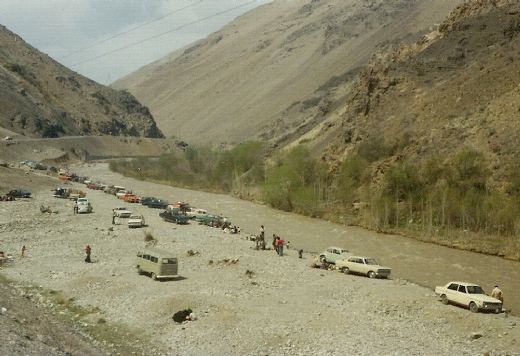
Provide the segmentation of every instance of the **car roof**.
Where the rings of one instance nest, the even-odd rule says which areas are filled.
[[[480,288],[480,285],[472,283],[467,282],[453,281],[448,283],[448,284],[452,284],[453,283],[466,286],[479,286]]]
[[[336,249],[343,250],[347,250],[347,249],[340,247],[331,246],[326,249]]]
[[[348,258],[353,258],[368,259],[376,259],[372,257],[360,256],[351,256]]]

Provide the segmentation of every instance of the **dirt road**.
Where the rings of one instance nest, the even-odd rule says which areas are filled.
[[[234,224],[251,234],[259,234],[260,224],[265,225],[267,238],[275,233],[284,237],[296,249],[302,248],[307,251],[319,252],[332,245],[346,248],[356,254],[372,256],[378,258],[382,264],[393,267],[393,277],[406,279],[432,289],[437,285],[443,285],[452,280],[470,281],[481,285],[488,293],[496,283],[501,286],[505,296],[505,306],[517,315],[520,311],[520,293],[518,293],[520,277],[520,263],[496,257],[458,250],[418,241],[400,236],[381,234],[359,228],[346,226],[283,212],[264,206],[241,200],[225,195],[206,193],[148,183],[125,177],[109,171],[106,164],[97,164],[90,167],[80,169],[80,173],[95,177],[108,182],[117,182],[135,190],[138,194],[159,196],[170,201],[185,200],[196,206],[217,213],[221,213],[231,218]]]

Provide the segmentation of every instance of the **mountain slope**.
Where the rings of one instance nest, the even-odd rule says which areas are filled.
[[[520,5],[515,1],[480,0],[462,5],[439,27],[439,31],[431,33],[415,44],[400,49],[374,61],[362,71],[340,107],[328,115],[326,121],[304,135],[295,139],[292,143],[305,142],[332,159],[340,159],[352,152],[357,152],[363,146],[378,142],[387,147],[399,147],[385,160],[389,163],[397,161],[412,161],[417,163],[433,156],[446,157],[468,147],[483,153],[490,163],[496,180],[506,179],[515,165],[520,152],[518,141],[520,134],[520,64],[517,59],[520,53]]]
[[[140,104],[132,95],[100,85],[66,68],[26,43],[22,39],[0,25],[0,127],[22,135],[40,137],[54,137],[66,135],[121,135],[155,137],[163,137],[148,109]]]
[[[151,109],[161,129],[168,135],[174,135],[190,142],[203,143],[239,142],[258,137],[269,139],[285,134],[310,121],[314,124],[322,118],[312,120],[295,109],[302,105],[306,109],[315,105],[316,99],[306,100],[321,87],[335,80],[350,81],[375,52],[386,46],[406,40],[413,41],[444,17],[457,3],[453,1],[405,0],[388,1],[382,0],[361,1],[355,0],[306,0],[284,1],[280,0],[260,7],[240,17],[220,31],[186,49],[148,66],[113,84],[118,88],[126,88]]]

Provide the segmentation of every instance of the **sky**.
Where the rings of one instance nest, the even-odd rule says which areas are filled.
[[[0,0],[0,24],[22,37],[28,43],[73,70],[103,84],[108,84],[134,71],[143,66],[167,55],[177,49],[183,47],[216,31],[238,16],[260,5],[271,2],[271,0]]]

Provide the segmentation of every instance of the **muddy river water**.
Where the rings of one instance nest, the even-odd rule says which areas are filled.
[[[241,227],[243,234],[258,234],[262,223],[265,227],[267,242],[274,232],[290,242],[291,249],[303,249],[310,252],[319,252],[330,246],[344,247],[354,254],[376,257],[381,264],[391,267],[393,278],[405,279],[432,289],[437,285],[443,285],[452,280],[466,281],[480,284],[488,293],[497,283],[504,292],[504,304],[507,309],[511,309],[513,314],[520,315],[520,295],[518,291],[520,278],[520,263],[497,257],[453,249],[394,235],[381,234],[360,228],[347,226],[279,211],[266,206],[238,199],[225,195],[194,191],[145,182],[125,177],[110,171],[106,163],[98,163],[78,168],[77,172],[109,184],[122,185],[142,196],[155,196],[171,201],[187,201],[193,206],[206,209],[211,213],[222,214],[230,218],[233,224]]]

